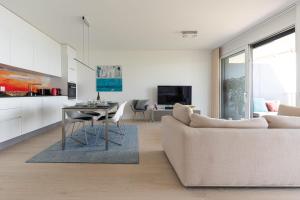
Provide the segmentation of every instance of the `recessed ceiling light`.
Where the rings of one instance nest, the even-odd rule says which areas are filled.
[[[181,31],[182,37],[185,38],[196,38],[198,35],[198,31],[194,30],[190,30],[186,31]]]

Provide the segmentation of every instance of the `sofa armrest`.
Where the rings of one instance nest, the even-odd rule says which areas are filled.
[[[184,138],[186,129],[190,128],[189,127],[175,119],[174,117],[170,116],[163,116],[162,119],[162,133],[161,137],[162,143],[163,148],[168,158],[174,169],[181,181],[184,186],[185,184],[185,176],[186,178],[185,169],[185,158],[186,160],[185,153],[185,144],[186,140]]]

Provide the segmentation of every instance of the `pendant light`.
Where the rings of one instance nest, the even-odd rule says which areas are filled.
[[[82,35],[82,40],[83,38],[82,45],[82,59],[84,60],[80,60],[76,58],[74,58],[74,60],[86,67],[90,69],[91,70],[95,71],[96,70],[89,66],[89,64],[90,42],[90,24],[84,15],[83,17],[82,15],[82,30],[83,28]],[[88,44],[86,46],[85,41],[85,27],[87,27],[88,34],[87,35]],[[87,48],[87,63],[85,63],[85,48]]]

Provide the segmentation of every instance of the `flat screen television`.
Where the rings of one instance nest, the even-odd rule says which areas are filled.
[[[158,104],[161,105],[173,105],[176,103],[180,103],[186,105],[191,105],[192,103],[192,86],[158,86],[157,90],[157,94]]]

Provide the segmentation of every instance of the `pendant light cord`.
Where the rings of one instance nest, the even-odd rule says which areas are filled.
[[[83,55],[83,60],[87,59],[87,62],[89,66],[90,62],[89,64],[90,58],[90,26],[86,18],[84,17],[86,16],[82,16],[83,26],[83,53],[82,51]],[[85,44],[85,26],[87,26],[87,44]],[[87,47],[87,55],[86,54],[85,56],[85,51]],[[87,56],[87,58],[85,57]]]
[[[97,71],[96,70],[89,66],[90,56],[90,25],[85,16],[82,16],[82,23],[83,21],[82,30],[82,40],[83,38],[82,47],[82,61],[76,58],[73,59],[78,62],[80,62],[79,63],[93,71]],[[88,35],[87,42],[87,46],[86,48],[85,39],[85,26],[87,26],[87,31]],[[85,60],[85,50],[87,47],[87,55],[88,53],[87,62],[88,62],[86,65]]]
[[[85,63],[85,21],[84,23],[85,18],[83,15],[82,19],[83,25],[83,41],[82,48],[83,46],[82,53],[82,58]]]

